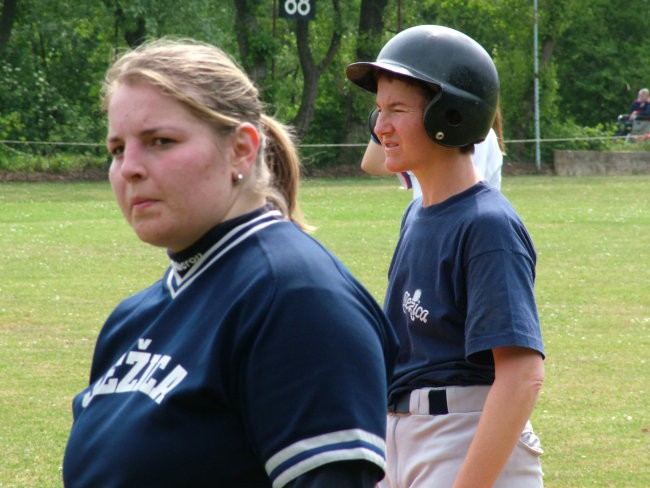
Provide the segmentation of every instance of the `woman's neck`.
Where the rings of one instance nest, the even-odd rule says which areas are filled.
[[[428,206],[440,203],[455,195],[464,191],[478,183],[482,179],[473,166],[470,153],[462,153],[458,150],[447,153],[425,165],[412,169],[419,182],[422,190],[422,206]]]

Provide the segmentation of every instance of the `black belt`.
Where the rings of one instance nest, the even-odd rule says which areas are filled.
[[[431,390],[428,392],[429,410],[429,415],[444,415],[449,413],[448,409],[446,392],[443,388],[436,390]],[[388,413],[405,414],[410,413],[410,402],[411,392],[409,392],[399,396],[395,401],[390,403],[388,407]]]

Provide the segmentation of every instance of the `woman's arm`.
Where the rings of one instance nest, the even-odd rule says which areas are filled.
[[[370,140],[363,156],[361,163],[361,169],[368,174],[381,176],[394,174],[387,170],[384,164],[385,158],[385,154],[382,146],[373,140]]]
[[[542,356],[535,350],[513,346],[493,349],[495,368],[495,380],[488,396],[473,440],[453,486],[455,488],[487,488],[492,487],[512,453],[532,412],[542,385],[544,376],[544,368]]]

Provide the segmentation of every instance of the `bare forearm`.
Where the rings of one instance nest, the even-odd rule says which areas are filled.
[[[372,175],[391,175],[392,173],[386,169],[384,164],[385,156],[382,146],[372,141],[368,145],[361,161],[361,169],[365,172]]]
[[[473,440],[453,486],[457,488],[491,488],[510,457],[533,410],[543,381],[543,365],[541,357],[534,355],[512,362],[498,374],[488,396]]]

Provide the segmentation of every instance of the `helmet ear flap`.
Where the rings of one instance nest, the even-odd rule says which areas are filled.
[[[428,103],[423,112],[423,121],[426,132],[430,139],[438,143],[443,143],[443,142],[447,136],[446,125],[440,111],[440,100],[442,96],[442,89],[440,89]]]
[[[466,93],[456,93],[459,91],[451,87],[443,88],[426,106],[423,113],[423,121],[428,137],[435,142],[448,147],[462,147],[471,143],[481,142],[491,127],[494,117],[492,107],[488,106],[476,97]],[[469,140],[467,134],[483,135],[483,137]]]
[[[379,112],[377,106],[370,111],[368,118],[368,127],[372,138],[376,143],[380,144],[379,138],[376,134],[374,129],[379,115]]]

